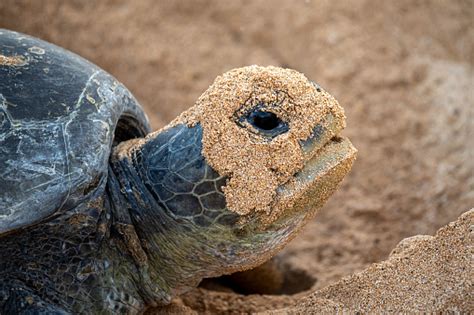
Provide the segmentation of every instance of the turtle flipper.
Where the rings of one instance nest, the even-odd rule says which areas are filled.
[[[56,306],[46,302],[33,293],[31,290],[19,287],[15,287],[13,288],[0,290],[0,314],[8,315],[12,314],[25,315],[41,315],[45,314],[60,315],[67,315],[69,313]]]

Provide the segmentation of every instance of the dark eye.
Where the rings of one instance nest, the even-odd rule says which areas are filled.
[[[252,113],[249,118],[252,125],[260,129],[266,130],[270,130],[274,129],[280,125],[281,121],[274,113],[261,111],[257,111]]]
[[[277,136],[289,130],[288,124],[283,121],[274,113],[260,110],[256,110],[252,112],[247,116],[247,121],[259,131],[260,133],[272,138]]]

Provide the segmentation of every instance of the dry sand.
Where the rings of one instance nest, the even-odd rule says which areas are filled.
[[[472,257],[474,250],[474,208],[461,216],[457,221],[453,222],[439,230],[435,236],[414,236],[403,240],[392,252],[387,261],[374,264],[362,272],[347,277],[298,301],[297,306],[278,311],[267,313],[276,314],[304,314],[311,313],[318,314],[326,312],[365,313],[372,312],[408,313],[431,312],[465,312],[474,310],[474,294],[473,287],[474,271]]]
[[[346,286],[355,285],[357,276],[350,276],[350,285],[340,278],[365,270],[364,279],[375,279],[376,267],[370,265],[387,259],[392,249],[404,238],[415,235],[431,235],[474,205],[473,100],[474,17],[472,1],[303,1],[171,1],[20,1],[2,0],[0,4],[0,26],[38,36],[76,52],[102,66],[127,85],[143,104],[156,128],[161,127],[191,105],[219,74],[236,67],[253,64],[282,66],[296,69],[321,85],[339,100],[348,119],[345,133],[359,150],[358,158],[350,175],[313,222],[309,223],[300,236],[285,248],[279,257],[284,263],[288,274],[298,280],[292,295],[246,295],[210,286],[192,291],[168,308],[154,311],[178,314],[193,310],[200,313],[237,313],[262,311],[292,307],[299,299],[310,296],[302,306],[316,303],[330,311],[336,306],[353,307],[341,294],[340,280]],[[452,302],[466,309],[471,307],[462,300]],[[437,283],[437,290],[446,289],[446,283]],[[432,245],[440,240],[438,234]]]

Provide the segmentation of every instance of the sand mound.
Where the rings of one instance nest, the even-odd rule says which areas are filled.
[[[297,314],[320,313],[341,311],[370,313],[377,312],[409,312],[472,312],[474,308],[474,294],[472,290],[474,275],[472,256],[474,248],[474,209],[463,214],[458,220],[440,229],[435,236],[415,236],[402,240],[392,252],[388,260],[374,264],[362,272],[346,277],[334,284],[313,293],[297,302],[298,306],[268,313],[273,314]]]

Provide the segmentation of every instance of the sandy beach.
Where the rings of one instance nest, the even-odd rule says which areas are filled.
[[[359,151],[357,160],[341,187],[316,217],[277,257],[288,287],[269,294],[262,288],[250,293],[214,280],[178,298],[168,307],[150,310],[149,314],[235,314],[260,312],[299,314],[342,311],[448,311],[473,312],[472,279],[472,262],[466,261],[472,252],[472,211],[467,213],[474,205],[474,99],[473,92],[474,5],[472,1],[283,1],[138,1],[19,1],[3,0],[0,4],[0,27],[30,34],[64,47],[94,62],[112,74],[132,91],[145,109],[154,128],[162,127],[192,105],[218,75],[231,69],[253,64],[278,66],[298,70],[332,94],[345,109],[348,123],[343,135],[348,136]],[[401,242],[405,238],[424,235]]]

